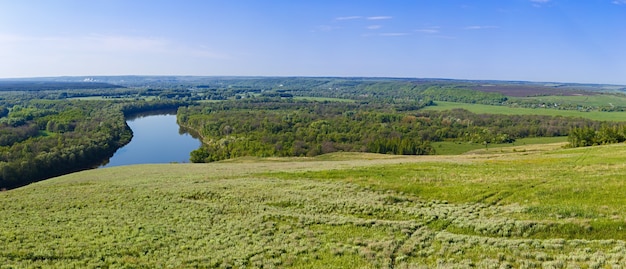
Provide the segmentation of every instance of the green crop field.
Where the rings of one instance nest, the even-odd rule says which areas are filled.
[[[207,164],[140,165],[91,170],[71,174],[0,193],[0,268],[357,268],[621,268],[626,261],[626,144],[570,149],[562,149],[559,144],[537,146],[524,145],[472,154],[448,156],[403,156],[351,153],[338,153],[311,158],[245,158]]]
[[[589,95],[567,96],[541,96],[533,97],[513,98],[513,100],[533,100],[550,104],[567,104],[584,106],[601,107],[611,107],[613,106],[626,107],[626,96],[622,95],[604,94],[600,94],[596,95]]]
[[[587,118],[587,119],[603,121],[618,121],[616,122],[626,121],[626,112],[612,112],[592,111],[586,112],[571,110],[561,110],[550,108],[514,108],[506,106],[497,106],[477,104],[458,103],[437,101],[435,106],[429,106],[423,109],[426,110],[448,110],[457,108],[464,109],[474,113],[483,114],[523,115],[544,115],[553,116],[576,117]]]

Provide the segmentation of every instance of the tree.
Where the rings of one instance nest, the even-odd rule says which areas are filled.
[[[4,107],[5,106],[0,106],[0,118],[2,117],[6,117],[9,113],[9,112],[8,108]]]

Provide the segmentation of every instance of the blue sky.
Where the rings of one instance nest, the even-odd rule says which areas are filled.
[[[147,0],[0,0],[0,77],[120,75],[293,76],[360,76],[515,80],[626,84],[626,0],[412,0],[301,0],[181,0],[177,1]]]

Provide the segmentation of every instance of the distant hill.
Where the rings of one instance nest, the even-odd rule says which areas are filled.
[[[121,88],[125,88],[122,86],[100,82],[92,82],[88,81],[82,82],[74,82],[52,81],[20,81],[4,80],[0,80],[0,91],[34,91],[57,90],[85,89],[100,89]]]
[[[489,80],[444,79],[440,78],[406,78],[384,77],[303,77],[249,76],[156,76],[127,75],[123,76],[76,76],[42,77],[11,79],[0,79],[0,91],[4,83],[27,82],[49,87],[48,89],[59,89],[54,86],[55,83],[71,83],[66,85],[72,88],[90,89],[85,82],[92,83],[90,87],[105,88],[106,84],[121,85],[130,87],[137,86],[166,85],[170,86],[185,85],[227,85],[236,86],[283,85],[287,86],[294,84],[302,85],[304,82],[308,86],[314,85],[326,87],[334,85],[326,83],[340,81],[357,83],[362,82],[372,83],[377,82],[410,82],[418,85],[429,84],[444,86],[462,86],[481,91],[502,93],[508,96],[529,96],[550,94],[559,95],[568,95],[593,92],[626,92],[626,85],[596,84],[589,84],[558,82],[505,81]]]

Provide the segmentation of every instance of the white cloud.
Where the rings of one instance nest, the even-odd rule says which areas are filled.
[[[475,30],[492,29],[497,29],[500,27],[496,26],[483,26],[476,25],[472,26],[468,26],[463,29],[468,30]]]
[[[366,27],[367,29],[372,30],[376,30],[382,28],[382,26],[380,25],[370,25]]]
[[[616,0],[612,1],[613,4],[620,5],[626,5],[626,0]]]
[[[337,21],[352,20],[360,19],[363,17],[359,16],[346,16],[342,17],[338,17],[334,19]]]
[[[391,19],[394,17],[388,16],[370,16],[372,17],[367,17],[367,20],[384,20]]]
[[[532,6],[538,8],[542,7],[547,4],[552,1],[550,0],[529,0],[532,4]]]
[[[421,28],[414,31],[416,32],[428,34],[435,34],[440,32],[439,27],[428,27],[426,28]]]
[[[363,37],[377,37],[375,36],[382,37],[394,37],[407,36],[411,35],[411,33],[405,32],[388,32],[384,33],[367,33],[360,35]]]

